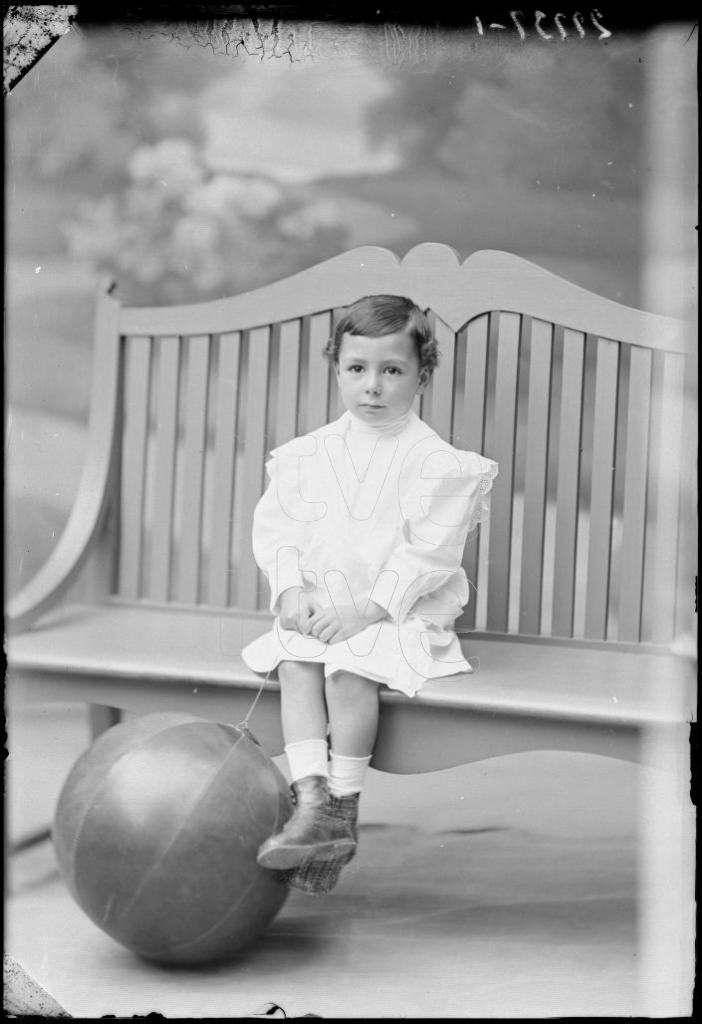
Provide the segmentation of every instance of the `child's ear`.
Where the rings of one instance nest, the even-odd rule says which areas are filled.
[[[418,390],[420,391],[425,388],[429,381],[429,374],[426,369],[420,371],[419,377]]]

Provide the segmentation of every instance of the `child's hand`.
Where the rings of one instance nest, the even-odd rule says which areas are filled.
[[[283,628],[295,630],[304,634],[309,634],[311,617],[322,610],[321,605],[301,587],[291,587],[284,591],[280,599],[279,621]]]
[[[359,633],[369,625],[385,617],[386,611],[374,602],[368,602],[367,608],[360,615],[354,605],[344,605],[322,609],[312,616],[309,622],[309,632],[323,642],[330,644],[336,643],[349,638]]]

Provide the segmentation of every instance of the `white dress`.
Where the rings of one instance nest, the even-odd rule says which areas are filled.
[[[262,674],[274,669],[283,659],[323,663],[325,676],[346,669],[413,696],[427,679],[471,671],[452,626],[469,599],[468,582],[461,563],[467,534],[489,515],[488,493],[499,468],[495,462],[477,453],[459,450],[448,444],[412,412],[391,425],[369,427],[347,412],[334,422],[276,448],[266,464],[270,484],[254,510],[253,553],[271,588],[270,610],[276,615],[282,592],[292,586],[303,586],[323,607],[354,603],[360,612],[370,598],[387,610],[387,617],[346,640],[331,644],[281,627],[277,616],[272,629],[243,648],[242,657],[252,670]]]

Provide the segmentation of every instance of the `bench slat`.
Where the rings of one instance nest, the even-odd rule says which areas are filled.
[[[512,501],[520,339],[520,315],[500,312],[495,318],[497,326],[496,334],[497,358],[492,451],[500,469],[494,487],[491,510],[490,533],[490,552],[487,615],[487,629],[506,632],[508,627],[512,516]]]
[[[315,427],[324,425],[330,421],[330,408],[332,385],[332,369],[323,352],[332,332],[332,314],[330,310],[311,317],[309,338],[310,342],[309,383],[312,390],[319,395],[319,411],[314,414],[322,417],[315,423]]]
[[[329,412],[330,420],[338,419],[344,412],[345,408],[341,399],[340,391],[336,379],[336,374],[333,365],[330,363],[329,372],[330,387]],[[336,307],[331,313],[330,337],[335,331],[338,323],[346,311],[345,307]]]
[[[485,424],[488,362],[488,338],[489,316],[481,316],[466,327],[466,360],[465,364],[466,378],[464,387],[465,401],[461,411],[462,417],[461,423],[454,428],[460,433],[462,439],[460,447],[482,453],[485,442]]]
[[[537,320],[532,320],[528,400],[521,572],[520,576],[519,631],[525,634],[538,634],[540,630],[543,581],[543,565],[551,385],[553,325]]]
[[[482,316],[469,323],[459,336],[457,355],[458,360],[457,373],[461,375],[457,382],[463,396],[462,401],[457,400],[454,407],[454,444],[460,448],[484,453],[488,358],[488,334],[489,316]],[[468,538],[462,564],[470,585],[470,599],[456,627],[468,630],[475,628],[477,607],[476,590],[478,583],[479,554],[482,531],[478,530]]]
[[[678,354],[668,353],[656,359],[663,362],[659,374],[654,375],[653,405],[655,409],[649,467],[651,490],[649,497],[650,516],[646,542],[647,554],[644,582],[644,638],[657,643],[666,643],[674,636],[677,565],[677,540],[679,525],[680,483],[684,379],[684,358]]]
[[[297,397],[298,393],[300,365],[300,321],[288,321],[281,325],[279,337],[277,392],[275,402],[275,435],[272,447],[284,444],[295,436],[296,428]]]
[[[232,511],[234,480],[239,383],[240,334],[222,334],[218,340],[218,370],[216,386],[216,412],[214,442],[212,520],[211,544],[206,594],[208,603],[217,606],[225,606],[229,604],[231,568],[230,560]]]
[[[152,347],[152,339],[148,337],[126,338],[124,345],[125,376],[124,397],[124,428],[122,444],[122,460],[120,506],[121,536],[119,550],[118,590],[125,598],[136,599],[140,596],[143,555],[143,533],[148,421]]]
[[[305,384],[304,399],[301,403],[302,407],[298,411],[298,429],[302,433],[316,429],[328,422],[329,395],[330,389],[330,367],[322,352],[331,332],[331,313],[326,312],[304,318],[302,333],[305,358],[303,362],[305,375]]]
[[[255,506],[262,492],[266,454],[266,401],[270,348],[270,327],[253,329],[248,334],[248,358],[246,382],[246,422],[244,444],[244,460],[235,485],[239,491],[240,503],[237,507],[241,517],[238,524],[236,551],[238,558],[238,567],[236,583],[237,606],[246,610],[255,609],[264,603],[264,580],[253,557],[250,540]]]
[[[176,337],[163,337],[159,339],[157,374],[157,416],[153,519],[151,525],[151,554],[150,575],[147,593],[155,600],[169,600],[172,553],[175,470],[176,457],[180,355],[180,339]]]
[[[466,449],[465,417],[466,413],[467,348],[467,327],[455,334],[454,365],[454,390],[452,402],[453,412],[451,427],[451,436],[450,440],[457,448]]]
[[[682,398],[683,406],[681,432],[681,480],[677,562],[678,574],[676,589],[677,595],[675,619],[675,635],[691,638],[697,633],[697,608],[692,596],[696,593],[697,581],[697,559],[691,557],[689,553],[698,551],[697,506],[698,498],[697,475],[698,446],[694,443],[699,429],[697,401],[698,360],[696,355],[686,355],[683,373],[684,383]]]
[[[606,636],[609,602],[609,592],[613,501],[619,365],[619,344],[606,339],[598,339],[595,390],[593,449],[587,569],[587,594],[585,612],[585,637],[603,640]]]
[[[651,381],[651,350],[632,347],[630,358],[626,439],[622,542],[620,558],[620,595],[618,615],[618,640],[636,641],[640,640],[646,511],[646,493]]]
[[[432,314],[430,318],[433,333],[440,349],[440,367],[433,375],[424,393],[423,414],[425,419],[443,440],[450,441],[452,428],[454,385],[455,337],[453,330]]]
[[[182,531],[177,590],[177,598],[186,603],[198,603],[200,594],[202,517],[206,443],[207,401],[211,340],[209,335],[191,336],[187,341],[187,379],[185,403],[185,435]]]
[[[566,329],[562,332],[563,358],[559,428],[555,537],[554,544],[554,572],[552,634],[561,637],[573,636],[578,509],[580,482],[580,454],[584,374],[584,334]]]

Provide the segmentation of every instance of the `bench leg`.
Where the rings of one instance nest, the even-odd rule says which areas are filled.
[[[120,709],[112,707],[100,705],[90,705],[89,709],[91,736],[93,742],[104,732],[121,721],[122,713]]]
[[[93,741],[105,731],[120,722],[122,715],[121,709],[108,706],[98,705],[89,705],[89,713],[91,740]],[[19,853],[49,839],[51,835],[50,827],[45,827],[25,836],[9,845],[7,852],[11,855]]]

